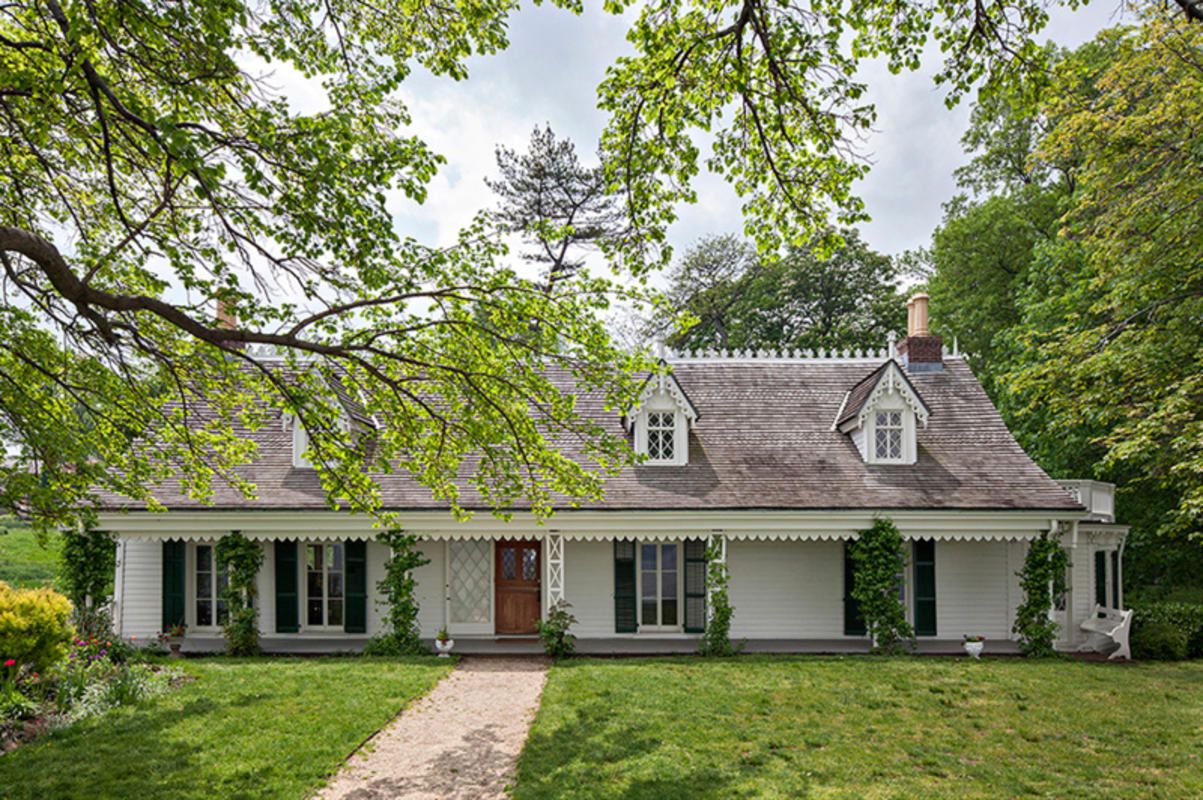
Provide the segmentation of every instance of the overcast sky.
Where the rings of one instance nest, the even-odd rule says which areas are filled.
[[[502,144],[524,151],[533,126],[549,123],[559,135],[572,137],[583,157],[593,153],[606,118],[596,107],[596,89],[608,64],[628,49],[624,37],[630,20],[605,14],[595,2],[581,17],[550,7],[525,8],[511,19],[511,47],[500,55],[472,60],[470,80],[457,83],[416,72],[401,92],[412,112],[415,130],[448,159],[423,206],[396,202],[397,229],[428,243],[448,244],[477,210],[494,202],[483,178],[495,174],[494,146]],[[878,122],[867,148],[875,167],[859,189],[873,220],[862,227],[867,241],[879,251],[891,254],[926,244],[941,217],[941,204],[953,195],[952,171],[965,160],[959,141],[968,120],[968,104],[949,111],[930,78],[938,64],[934,59],[919,72],[895,76],[876,63],[864,71],[878,110]],[[703,174],[698,184],[699,202],[683,209],[670,237],[678,253],[703,234],[741,231],[737,198],[721,179]],[[1100,29],[1114,23],[1117,5],[1113,0],[1097,1],[1079,12],[1055,9],[1046,37],[1070,47],[1089,39]]]

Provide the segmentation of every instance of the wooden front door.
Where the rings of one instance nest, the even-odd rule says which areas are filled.
[[[541,547],[539,541],[521,541],[506,540],[497,542],[495,549],[496,634],[528,634],[536,632],[535,624],[541,615]]]

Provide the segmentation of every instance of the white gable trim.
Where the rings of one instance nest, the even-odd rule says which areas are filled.
[[[690,426],[697,420],[699,415],[673,375],[661,373],[649,377],[645,382],[633,407],[628,413],[628,419],[635,420],[646,404],[660,394],[665,394],[671,398],[677,410],[684,415]]]
[[[899,395],[918,421],[926,427],[930,411],[911,385],[896,362],[891,360],[878,379],[873,389],[862,404],[855,417],[844,422],[840,427],[841,432],[847,432],[855,428],[863,428],[869,416],[876,408],[884,396],[891,394]],[[840,415],[845,410],[841,404]]]

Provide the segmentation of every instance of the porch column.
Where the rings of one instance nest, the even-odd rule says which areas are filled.
[[[1116,593],[1118,596],[1118,610],[1124,610],[1124,592],[1122,576],[1123,576],[1123,559],[1126,542],[1126,536],[1121,539],[1117,550],[1116,567],[1114,578],[1116,589]]]
[[[564,601],[564,547],[563,536],[557,532],[553,532],[546,535],[545,539],[547,544],[547,562],[548,584],[546,595],[546,609],[549,609],[557,603]]]

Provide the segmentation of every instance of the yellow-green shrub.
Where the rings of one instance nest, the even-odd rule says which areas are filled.
[[[0,580],[0,665],[12,659],[18,667],[28,665],[37,670],[42,670],[63,658],[74,634],[70,621],[72,606],[65,596],[50,589],[15,589]]]

